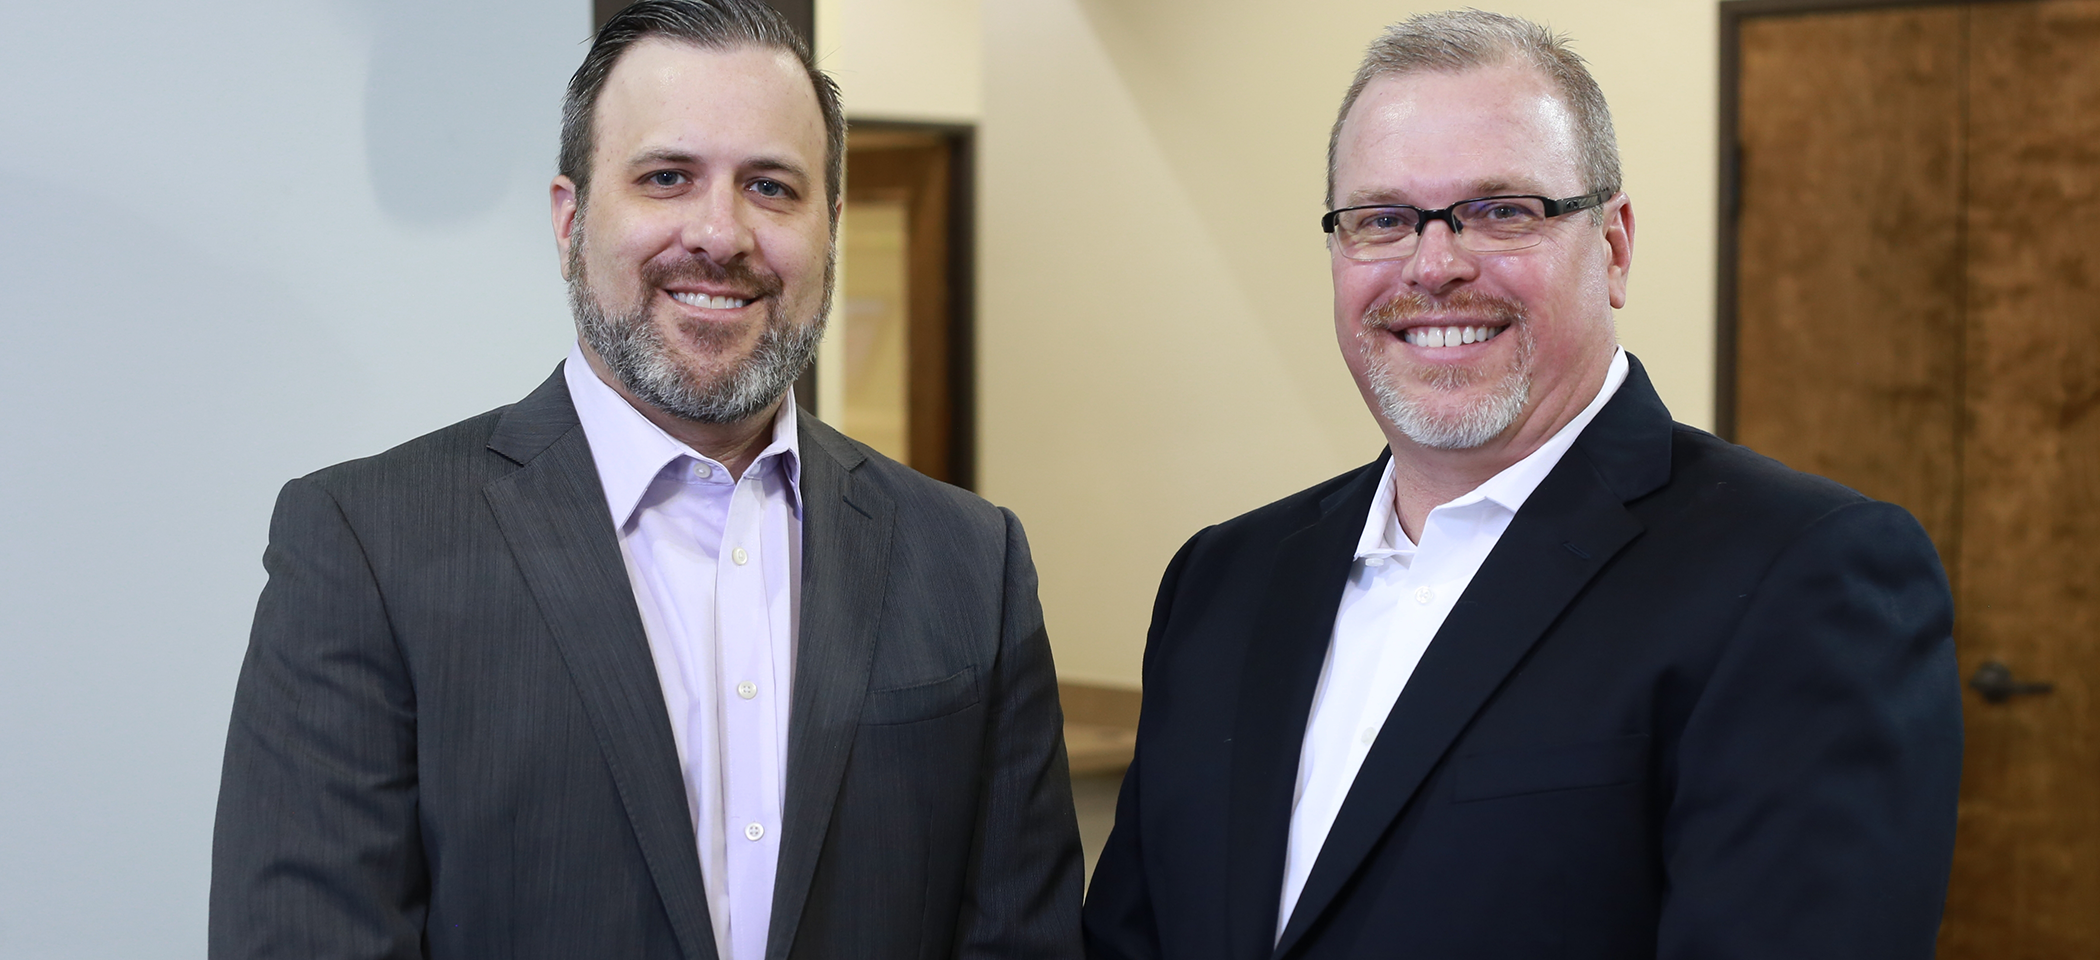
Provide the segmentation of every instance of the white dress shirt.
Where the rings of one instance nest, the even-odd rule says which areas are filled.
[[[1535,451],[1469,492],[1432,509],[1423,524],[1419,543],[1410,542],[1398,522],[1392,462],[1388,462],[1371,506],[1339,608],[1301,750],[1290,825],[1286,869],[1276,929],[1279,938],[1356,775],[1424,651],[1522,505],[1623,382],[1629,367],[1623,350],[1617,350],[1598,394],[1579,414]]]
[[[572,349],[564,374],[600,477],[663,693],[694,824],[708,910],[721,960],[762,960],[766,944],[778,855],[799,592],[801,513],[796,415],[791,391],[773,422],[772,440],[738,480],[726,468],[661,430],[594,374],[579,349]]]

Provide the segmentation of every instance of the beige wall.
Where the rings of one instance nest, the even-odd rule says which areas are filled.
[[[821,66],[838,80],[850,119],[963,123],[977,123],[982,112],[981,0],[816,0],[816,50]]]
[[[849,109],[859,117],[980,118],[979,378],[980,492],[1018,512],[1030,532],[1060,672],[1067,679],[1136,686],[1152,594],[1173,551],[1197,530],[1372,459],[1383,444],[1341,366],[1332,337],[1326,255],[1317,229],[1325,138],[1339,97],[1364,46],[1384,23],[1439,6],[1332,0],[1289,7],[1248,0],[827,0],[819,6],[820,49],[846,86]],[[1715,4],[1708,0],[1599,1],[1504,3],[1493,8],[1539,20],[1574,36],[1613,105],[1638,223],[1631,303],[1618,317],[1621,340],[1643,359],[1678,418],[1702,426],[1711,422]],[[981,22],[981,47],[952,40],[954,24]]]

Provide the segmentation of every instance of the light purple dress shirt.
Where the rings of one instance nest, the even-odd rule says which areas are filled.
[[[569,391],[595,460],[663,692],[693,819],[709,915],[721,960],[762,960],[768,933],[780,838],[800,577],[801,511],[795,405],[790,391],[774,421],[772,440],[740,478],[657,427],[593,373],[579,349],[573,347],[564,371]]]

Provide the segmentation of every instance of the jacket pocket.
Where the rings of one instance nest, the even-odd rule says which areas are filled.
[[[1643,734],[1594,741],[1499,750],[1460,756],[1453,770],[1454,803],[1536,793],[1618,785],[1641,781],[1647,777],[1650,738]]]
[[[973,665],[945,678],[897,688],[870,691],[866,696],[860,721],[864,725],[902,724],[937,718],[961,711],[977,703],[979,698],[975,682],[975,669]]]

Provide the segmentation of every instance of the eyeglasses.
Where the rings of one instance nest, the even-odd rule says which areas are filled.
[[[1368,261],[1398,259],[1411,256],[1419,246],[1419,239],[1431,221],[1444,221],[1459,246],[1473,253],[1495,253],[1529,248],[1543,241],[1542,229],[1551,219],[1598,206],[1615,195],[1616,190],[1605,190],[1581,196],[1557,200],[1535,195],[1502,195],[1464,200],[1440,209],[1426,209],[1404,204],[1366,205],[1333,210],[1322,217],[1322,231],[1333,236],[1339,252],[1349,259]]]

